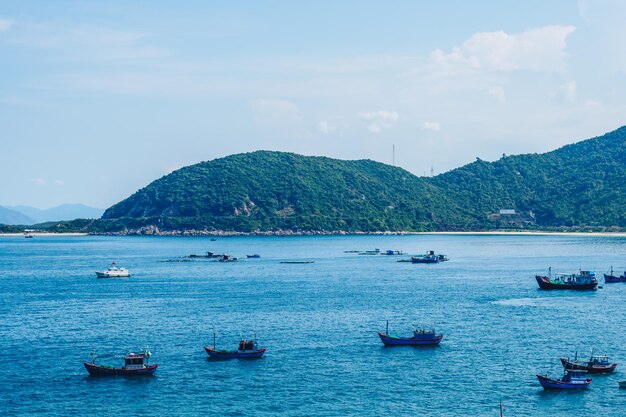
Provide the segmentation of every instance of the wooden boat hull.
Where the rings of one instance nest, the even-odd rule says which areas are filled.
[[[430,259],[424,259],[416,258],[412,258],[411,261],[412,263],[423,264],[435,264],[441,262],[440,260]]]
[[[541,276],[535,276],[540,289],[547,290],[576,290],[580,291],[589,290],[595,290],[598,284],[597,282],[588,283],[582,284],[556,284],[550,281],[549,277]]]
[[[626,282],[626,276],[616,276],[612,275],[604,274],[604,277],[605,283],[609,283]]]
[[[223,360],[234,359],[256,359],[260,358],[265,354],[266,348],[261,349],[253,351],[218,351],[213,348],[209,347],[205,347],[205,350],[211,359],[219,359]]]
[[[544,375],[540,375],[536,374],[537,377],[542,387],[546,390],[574,390],[587,389],[591,383],[591,379],[580,380],[568,382],[565,382],[561,380],[557,380],[551,379]]]
[[[146,368],[133,369],[117,368],[107,367],[96,365],[92,363],[84,362],[84,366],[91,376],[152,376],[156,371],[159,365],[158,364],[145,367]]]
[[[586,371],[590,374],[601,374],[610,373],[614,372],[617,366],[617,363],[611,364],[607,366],[600,366],[591,364],[579,363],[572,362],[565,358],[560,358],[562,364],[565,369],[582,370]]]
[[[443,335],[439,335],[431,339],[417,338],[406,338],[390,336],[383,333],[378,332],[379,337],[385,346],[438,346],[443,338]]]
[[[101,272],[95,271],[97,278],[127,278],[131,277],[129,272],[121,273],[115,273]]]

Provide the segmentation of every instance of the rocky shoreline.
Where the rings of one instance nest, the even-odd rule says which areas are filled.
[[[161,230],[155,226],[149,226],[136,229],[130,229],[114,232],[89,233],[92,235],[123,236],[160,236],[217,237],[256,236],[316,236],[353,235],[401,235],[414,234],[417,232],[391,231],[375,231],[371,232],[359,231],[342,231],[338,230],[334,231],[312,230],[278,230],[245,232],[214,230],[198,230],[194,229],[186,230]]]
[[[554,235],[611,236],[617,236],[626,237],[626,231],[622,230],[518,230],[485,230],[463,231],[425,231],[421,232],[409,231],[345,231],[337,230],[333,231],[315,230],[279,230],[243,232],[233,231],[197,229],[175,230],[161,230],[156,226],[148,226],[136,229],[127,229],[122,231],[90,233],[88,235],[122,236],[167,236],[190,237],[225,237],[248,236],[337,236],[360,235],[372,235],[376,236],[387,235],[445,234],[454,235],[472,234],[477,235]]]

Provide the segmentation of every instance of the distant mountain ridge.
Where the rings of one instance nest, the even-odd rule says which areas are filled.
[[[65,204],[46,209],[40,209],[30,206],[23,205],[13,206],[3,206],[6,208],[24,215],[28,222],[12,223],[8,223],[0,222],[4,224],[18,224],[29,225],[53,221],[63,221],[72,220],[80,218],[85,218],[92,219],[101,217],[104,211],[103,209],[95,208],[80,204]]]
[[[11,225],[28,225],[36,223],[37,221],[26,215],[20,212],[6,207],[0,206],[0,224]]]
[[[263,151],[234,155],[185,167],[157,180],[106,210],[102,218],[117,227],[153,225],[166,229],[211,229],[243,231],[286,229],[292,230],[375,231],[481,230],[507,226],[494,221],[489,215],[501,209],[512,209],[526,213],[535,220],[538,227],[626,227],[626,126],[615,131],[543,154],[509,156],[493,162],[478,161],[432,178],[418,177],[400,168],[368,160],[345,161],[322,157],[309,157],[288,153]]]

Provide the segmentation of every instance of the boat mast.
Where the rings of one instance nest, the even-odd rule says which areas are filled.
[[[503,417],[504,416],[503,411],[504,411],[502,401],[500,401],[500,417]]]
[[[216,335],[214,331],[213,338],[213,348],[215,351],[216,341],[215,343],[216,337]]]
[[[387,337],[389,335],[388,326],[388,319],[386,322],[386,333]]]

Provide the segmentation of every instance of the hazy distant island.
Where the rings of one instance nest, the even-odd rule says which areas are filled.
[[[504,156],[499,161],[489,162],[479,160],[435,177],[418,177],[401,168],[369,160],[346,161],[322,157],[310,157],[290,153],[263,151],[234,155],[185,167],[154,181],[105,211],[100,219],[84,219],[38,224],[35,228],[52,232],[82,232],[100,234],[208,235],[213,234],[301,234],[516,230],[590,231],[626,231],[626,126],[615,131],[543,154]],[[1,232],[18,232],[24,229],[19,226],[0,226]]]

